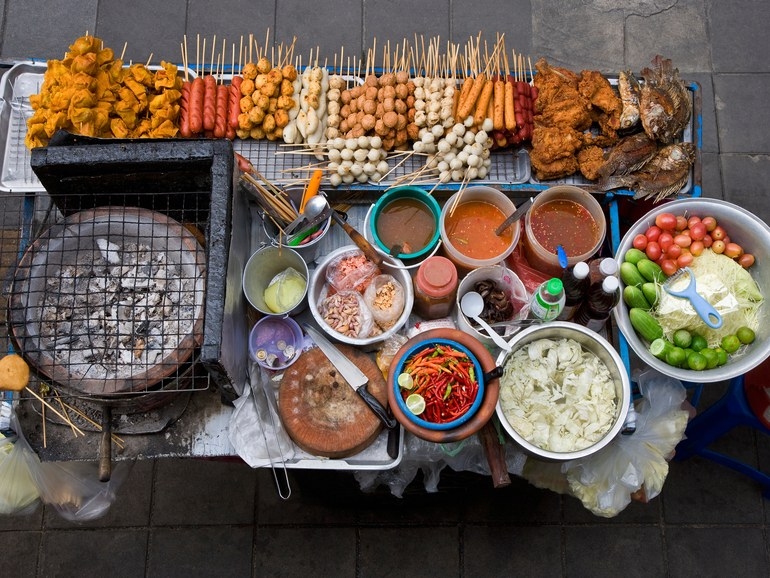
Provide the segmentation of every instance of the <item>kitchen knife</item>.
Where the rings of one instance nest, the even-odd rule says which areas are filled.
[[[313,233],[315,228],[321,223],[325,222],[332,215],[333,209],[328,205],[323,211],[303,224],[301,225],[301,229],[289,236],[286,241],[285,244],[289,246],[296,246],[306,237]]]
[[[368,377],[349,359],[317,330],[307,323],[303,323],[303,327],[341,375],[359,395],[379,418],[388,429],[394,429],[397,425],[396,419],[388,415],[387,409],[367,390]]]
[[[495,235],[500,235],[503,231],[513,223],[517,221],[526,213],[533,201],[532,196],[529,199],[521,204],[495,231]]]

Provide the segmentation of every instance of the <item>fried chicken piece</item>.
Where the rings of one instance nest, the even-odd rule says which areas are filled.
[[[550,162],[544,160],[537,151],[533,149],[530,156],[531,166],[536,178],[541,181],[558,179],[567,176],[571,175],[578,170],[578,163],[575,155],[560,158]]]
[[[578,92],[578,77],[570,71],[553,67],[547,64],[544,59],[540,59],[537,64],[538,73],[534,76],[534,84],[538,89],[538,96],[535,102],[535,122],[547,126],[565,126],[581,131],[590,127],[591,119],[589,111],[590,103]]]
[[[616,116],[619,124],[619,117],[622,110],[622,102],[619,95],[604,76],[599,71],[583,70],[581,74],[578,89],[581,95],[589,101],[592,107],[601,109],[604,112],[611,116]]]
[[[588,180],[597,180],[600,176],[599,171],[605,162],[603,150],[600,146],[590,145],[581,149],[576,156],[581,174]]]
[[[550,163],[559,159],[573,156],[583,145],[583,141],[581,133],[569,127],[551,127],[536,125],[533,131],[532,140],[532,151],[536,154],[542,163]]]

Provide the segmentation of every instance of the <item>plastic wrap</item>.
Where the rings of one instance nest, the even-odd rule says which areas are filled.
[[[29,466],[34,463],[37,457],[27,443],[22,434],[14,415],[11,419],[11,423],[14,429],[18,434],[12,437],[0,437],[0,514],[9,515],[26,515],[31,513],[36,509],[39,502],[39,492],[32,476]]]
[[[381,274],[374,277],[363,294],[364,300],[372,314],[375,323],[383,330],[387,330],[397,322],[403,312],[405,304],[405,293],[403,285],[390,274]]]
[[[323,320],[334,330],[349,337],[360,338],[370,337],[375,329],[374,318],[362,295],[355,291],[342,291],[323,298],[318,305],[318,311]]]
[[[363,252],[357,249],[353,249],[339,255],[330,261],[326,269],[326,281],[337,291],[364,291],[373,278],[381,272],[373,262],[367,260]]]

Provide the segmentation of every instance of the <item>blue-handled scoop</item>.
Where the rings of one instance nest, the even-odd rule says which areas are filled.
[[[683,298],[688,299],[695,310],[702,320],[712,329],[717,329],[721,327],[723,323],[722,315],[703,297],[697,292],[697,288],[695,275],[688,266],[679,270],[673,275],[667,279],[663,286],[666,291],[671,295]],[[689,275],[689,283],[683,290],[672,290],[671,285],[685,275]]]

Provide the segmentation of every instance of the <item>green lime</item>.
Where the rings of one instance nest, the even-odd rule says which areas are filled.
[[[673,343],[677,346],[683,348],[687,348],[691,346],[692,340],[692,336],[688,330],[684,329],[680,329],[675,332],[672,339]]]
[[[410,390],[414,388],[414,381],[410,373],[404,372],[397,377],[397,382],[400,388]]]
[[[721,347],[729,354],[733,353],[739,349],[741,345],[739,338],[735,335],[729,335],[722,338],[721,343]]]
[[[742,344],[751,344],[755,339],[755,332],[750,328],[745,326],[738,329],[736,333],[737,337]]]
[[[707,366],[707,361],[705,356],[701,353],[696,352],[691,355],[687,360],[688,367],[692,370],[699,371],[704,370]]]
[[[712,369],[718,365],[719,357],[718,353],[714,349],[706,348],[698,352],[706,359],[706,369]]]
[[[423,413],[425,409],[426,405],[424,398],[418,394],[411,394],[406,398],[405,403],[410,412],[415,415],[419,415]]]
[[[676,367],[680,366],[685,362],[687,358],[683,348],[674,346],[666,354],[665,360],[668,364]]]
[[[688,358],[694,353],[696,353],[692,348],[688,347],[684,349],[687,358]]]
[[[690,346],[693,350],[698,351],[709,347],[706,338],[696,333],[692,333],[692,340]]]
[[[728,355],[726,351],[721,347],[717,347],[713,349],[717,353],[718,359],[717,366],[721,366],[726,364],[728,360]]]
[[[673,346],[671,343],[662,338],[657,338],[650,344],[649,349],[650,353],[656,357],[660,359],[665,361],[666,355],[672,348]]]

